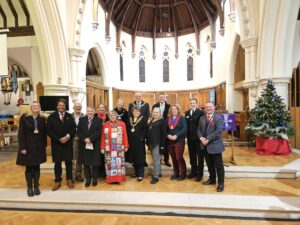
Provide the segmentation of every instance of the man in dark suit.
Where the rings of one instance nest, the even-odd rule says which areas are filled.
[[[187,132],[188,148],[191,167],[191,172],[188,176],[188,180],[189,179],[195,178],[195,181],[199,182],[201,181],[203,177],[204,159],[204,155],[203,151],[200,150],[200,144],[199,139],[197,135],[197,130],[199,122],[200,117],[204,115],[203,111],[197,108],[198,106],[197,100],[196,98],[192,98],[191,100],[190,98],[190,110],[189,110],[185,112],[185,116],[187,124],[188,131]]]
[[[65,161],[66,170],[67,186],[70,188],[74,188],[73,178],[72,171],[73,149],[73,139],[75,135],[76,131],[76,125],[73,117],[70,113],[66,112],[67,101],[63,99],[59,99],[56,106],[58,110],[54,112],[48,117],[47,124],[47,131],[48,135],[51,139],[51,143],[52,159],[55,164],[54,166],[55,178],[55,184],[52,190],[54,191],[58,190],[61,186],[62,177],[62,164],[61,166],[62,161]]]
[[[168,115],[170,107],[170,103],[169,105],[166,101],[166,97],[164,93],[160,93],[159,96],[159,102],[153,105],[152,109],[158,107],[156,108],[160,108],[162,119],[163,117],[165,124],[166,129],[167,127]],[[167,147],[167,139],[165,139],[164,143],[166,144],[163,146],[159,146],[161,147],[160,152],[161,153],[164,155],[164,161],[166,166],[171,167],[171,165],[169,161],[169,153]]]
[[[222,152],[224,151],[224,145],[222,139],[222,132],[224,124],[223,118],[219,115],[215,113],[215,105],[209,101],[205,106],[205,111],[206,115],[201,117],[199,121],[199,124],[197,132],[200,142],[200,147],[203,152],[204,150],[204,155],[206,163],[208,168],[209,174],[209,179],[202,184],[209,185],[216,184],[216,174],[217,172],[218,182],[217,191],[221,193],[224,189],[224,178],[225,174],[222,156]]]
[[[131,117],[132,113],[132,108],[136,106],[140,108],[141,116],[142,116],[148,120],[150,113],[149,104],[143,101],[142,98],[142,93],[138,92],[135,92],[135,101],[129,104],[128,109],[128,117]]]

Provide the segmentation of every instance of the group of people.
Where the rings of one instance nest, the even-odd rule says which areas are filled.
[[[222,139],[223,121],[222,117],[215,113],[215,105],[210,102],[206,103],[204,112],[198,108],[197,98],[190,99],[190,109],[182,114],[178,106],[167,104],[165,94],[159,94],[159,102],[153,105],[151,112],[148,103],[143,102],[141,92],[135,92],[135,101],[129,104],[128,111],[124,108],[124,103],[120,98],[116,108],[108,112],[103,104],[99,104],[97,112],[94,107],[87,107],[86,115],[82,113],[82,107],[80,103],[75,103],[73,107],[74,112],[71,114],[66,111],[67,103],[64,99],[58,99],[55,110],[46,120],[40,113],[40,105],[37,101],[31,104],[31,112],[21,116],[19,127],[19,150],[16,164],[26,166],[25,175],[27,186],[27,196],[40,195],[39,185],[40,165],[46,161],[47,134],[50,138],[52,158],[54,165],[55,182],[52,190],[56,191],[61,187],[62,179],[62,162],[65,162],[67,186],[73,189],[75,181],[80,182],[85,181],[85,187],[96,186],[99,176],[105,177],[107,183],[123,182],[126,178],[125,169],[125,162],[131,163],[134,169],[134,177],[140,182],[144,177],[144,168],[148,165],[146,161],[146,145],[151,153],[153,161],[153,172],[151,184],[157,183],[162,175],[161,168],[161,161],[163,155],[165,165],[171,167],[169,160],[169,154],[172,160],[173,170],[172,180],[194,179],[199,183],[203,178],[204,158],[209,172],[209,179],[202,184],[207,185],[216,184],[216,174],[218,178],[217,192],[224,191],[224,169],[222,155],[224,148]],[[191,167],[191,171],[187,176],[187,166],[184,158],[185,138],[187,138],[188,148]]]

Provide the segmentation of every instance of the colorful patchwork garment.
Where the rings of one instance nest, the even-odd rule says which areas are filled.
[[[104,156],[105,160],[106,180],[107,184],[108,183],[120,182],[125,181],[126,177],[125,172],[125,158],[124,153],[128,146],[128,141],[125,122],[119,121],[114,122],[108,121],[103,124],[103,130],[101,138],[101,149],[105,150]]]

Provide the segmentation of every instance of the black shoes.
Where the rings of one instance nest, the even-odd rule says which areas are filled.
[[[158,178],[154,177],[153,177],[150,183],[152,184],[156,184],[159,180]]]
[[[171,165],[169,161],[165,161],[165,165],[168,167],[171,167]]]
[[[141,182],[143,179],[143,177],[138,177],[137,180],[139,182]]]
[[[28,197],[33,197],[34,196],[34,192],[33,191],[32,186],[28,186],[27,193]]]
[[[207,181],[203,182],[203,185],[209,185],[216,184],[216,182],[217,181],[213,180],[208,179]]]
[[[181,175],[176,179],[179,181],[185,180],[186,179],[186,175]]]
[[[75,178],[76,182],[83,182],[84,180],[85,179],[81,176],[76,176]]]
[[[93,177],[92,186],[97,186],[97,180],[98,179],[94,178]]]
[[[40,193],[39,186],[34,186],[34,195],[40,195],[41,191]]]
[[[179,175],[175,174],[171,176],[170,179],[173,180],[177,180],[179,177]]]
[[[190,174],[186,177],[189,179],[191,179],[196,177],[196,175],[191,173],[192,174]]]
[[[89,187],[91,183],[91,179],[89,178],[87,178],[85,183],[85,187]]]
[[[202,181],[203,177],[201,176],[196,176],[195,181],[198,182]]]
[[[219,184],[217,187],[217,192],[222,192],[224,189],[224,184]]]

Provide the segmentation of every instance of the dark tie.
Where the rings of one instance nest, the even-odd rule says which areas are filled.
[[[64,121],[64,113],[60,113],[60,118],[63,123]]]
[[[92,119],[89,119],[88,122],[88,128],[89,130],[92,122]]]

